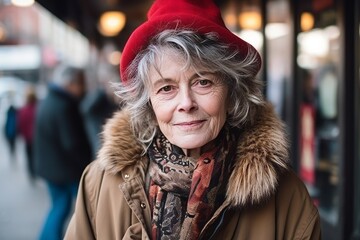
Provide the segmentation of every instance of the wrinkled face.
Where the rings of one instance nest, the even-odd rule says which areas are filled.
[[[226,120],[227,100],[228,89],[225,83],[209,70],[200,70],[196,71],[192,68],[184,69],[184,59],[178,54],[168,48],[158,65],[159,69],[152,68],[150,72],[150,99],[159,127],[162,132],[171,143],[183,149],[186,154],[189,150],[199,152],[202,147],[217,137]]]

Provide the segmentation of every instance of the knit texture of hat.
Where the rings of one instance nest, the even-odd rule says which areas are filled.
[[[240,56],[246,57],[249,50],[250,49],[257,53],[255,64],[257,72],[261,66],[261,58],[258,52],[253,47],[253,46],[240,38],[227,29],[223,21],[220,10],[212,0],[155,0],[147,15],[147,21],[138,27],[130,36],[123,50],[120,65],[121,80],[125,82],[127,81],[126,74],[126,70],[139,52],[147,47],[151,39],[156,35],[166,29],[181,29],[192,30],[199,33],[204,34],[211,32],[218,33],[219,41],[230,45],[235,50],[239,52]]]

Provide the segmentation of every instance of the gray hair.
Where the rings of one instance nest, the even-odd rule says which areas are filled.
[[[60,64],[55,70],[53,74],[52,83],[58,86],[63,87],[64,87],[78,80],[77,76],[83,73],[83,70],[80,68],[75,67],[65,64]]]
[[[119,84],[116,94],[124,103],[126,108],[130,115],[130,120],[134,133],[138,140],[144,144],[144,149],[150,143],[157,130],[157,122],[152,108],[149,102],[149,83],[150,85],[149,72],[152,67],[158,69],[158,61],[166,49],[173,49],[184,57],[185,63],[184,69],[192,66],[197,70],[199,67],[208,69],[219,75],[224,82],[228,85],[229,91],[229,104],[228,117],[227,121],[231,126],[238,127],[251,120],[252,116],[251,111],[257,105],[262,105],[264,102],[262,95],[262,83],[256,78],[257,72],[256,52],[249,49],[247,57],[242,56],[230,46],[218,41],[218,36],[214,33],[210,33],[205,35],[201,35],[193,31],[185,30],[165,30],[152,39],[148,47],[137,55],[137,56],[129,66],[126,73],[128,77],[128,81]]]

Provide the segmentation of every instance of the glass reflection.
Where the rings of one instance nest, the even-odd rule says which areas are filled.
[[[305,23],[305,19],[300,20],[302,32],[297,35],[298,55],[296,59],[299,70],[298,78],[301,82],[300,123],[299,139],[300,149],[299,174],[307,185],[315,203],[318,205],[322,219],[336,226],[339,216],[339,174],[340,170],[339,141],[340,132],[338,104],[339,84],[339,74],[340,50],[339,43],[340,31],[336,24],[335,6],[326,6],[326,8],[319,8],[322,6],[316,6],[320,9],[304,9],[303,14],[300,14],[301,17],[307,16],[308,22],[311,15],[314,20],[312,23],[313,27]]]

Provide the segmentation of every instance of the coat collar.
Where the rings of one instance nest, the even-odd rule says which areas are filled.
[[[242,131],[237,148],[234,169],[229,180],[226,200],[230,206],[236,207],[259,203],[265,200],[275,192],[278,182],[280,171],[288,168],[287,158],[288,150],[288,145],[284,131],[283,123],[277,117],[270,105],[264,105],[256,110],[255,119],[252,123],[242,128]],[[117,174],[129,166],[134,166],[144,170],[144,157],[142,156],[143,148],[134,137],[129,122],[129,116],[125,111],[119,111],[107,123],[102,134],[103,140],[103,145],[98,154],[98,158],[101,165],[105,170],[111,174]]]

